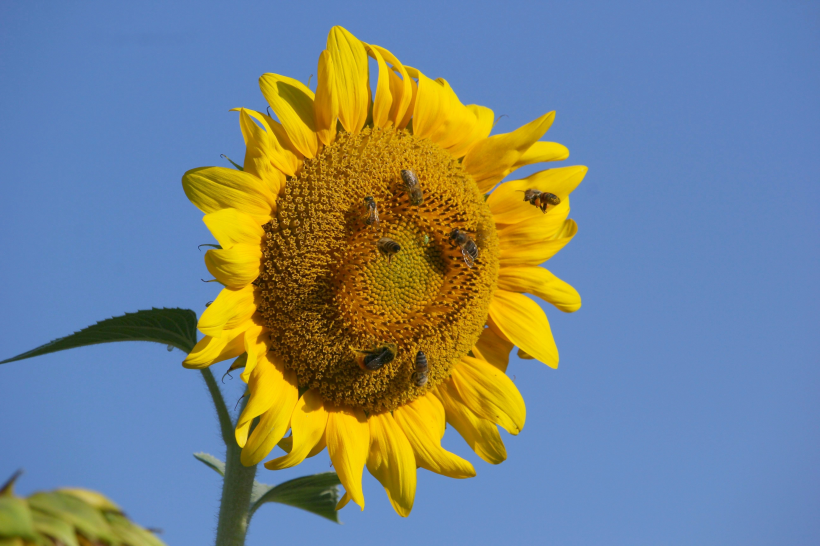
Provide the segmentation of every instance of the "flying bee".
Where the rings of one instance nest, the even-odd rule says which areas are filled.
[[[397,352],[397,346],[391,343],[387,343],[370,350],[362,351],[354,349],[356,356],[356,362],[364,371],[375,371],[394,360]]]
[[[426,356],[423,351],[418,351],[415,360],[415,371],[412,377],[414,384],[419,387],[424,386],[428,380],[428,372],[429,368]]]
[[[387,255],[389,261],[391,260],[393,255],[397,253],[401,250],[401,246],[393,240],[387,237],[382,237],[377,243],[377,247],[379,251],[383,254]]]
[[[364,223],[371,226],[375,225],[378,230],[379,224],[379,219],[377,207],[375,199],[371,195],[364,198],[366,207],[368,212],[368,216]]]
[[[411,170],[401,170],[401,176],[404,183],[404,187],[409,197],[411,204],[415,206],[420,206],[423,202],[423,194],[417,175]]]
[[[460,247],[466,265],[471,269],[474,265],[478,257],[478,248],[475,242],[466,232],[455,227],[450,233],[448,239],[452,247],[456,244]]]
[[[528,202],[537,208],[540,208],[544,214],[545,213],[549,205],[555,206],[561,203],[561,199],[556,195],[549,192],[541,192],[540,190],[532,189],[528,189],[526,190],[517,190],[525,193],[524,201]]]

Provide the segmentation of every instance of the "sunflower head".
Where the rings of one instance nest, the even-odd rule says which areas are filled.
[[[376,412],[393,410],[427,392],[449,376],[450,368],[472,349],[483,330],[498,274],[498,240],[491,212],[475,183],[452,156],[428,140],[419,139],[406,130],[367,128],[355,135],[344,133],[304,164],[279,197],[274,217],[266,224],[261,275],[255,282],[262,295],[258,313],[269,331],[270,350],[281,356],[286,367],[295,370],[300,386],[317,389],[325,401]],[[482,255],[475,267],[467,267],[460,248],[447,240],[452,227],[472,231]],[[391,361],[373,371],[356,365],[357,355],[390,344],[398,347]],[[430,366],[427,383],[419,388],[412,379],[417,351],[426,353]],[[413,173],[424,199],[416,206],[401,174]],[[380,222],[371,222],[368,203],[375,205]]]
[[[266,463],[269,469],[290,467],[326,448],[347,492],[339,506],[351,499],[364,507],[360,478],[364,465],[385,487],[395,509],[404,516],[412,509],[416,466],[459,479],[475,475],[471,464],[440,447],[446,419],[484,460],[496,464],[506,457],[496,425],[516,435],[524,425],[525,409],[520,394],[504,372],[513,344],[525,354],[554,367],[559,359],[543,310],[521,292],[533,293],[567,312],[581,307],[576,291],[539,266],[574,236],[576,224],[568,219],[568,195],[582,179],[586,169],[573,167],[546,170],[519,181],[506,182],[487,195],[509,172],[531,163],[565,159],[569,153],[559,144],[539,141],[555,117],[549,113],[512,132],[490,137],[494,115],[487,107],[462,104],[445,79],[434,80],[403,64],[385,48],[361,42],[342,27],[333,27],[319,61],[316,92],[296,80],[273,74],[262,75],[260,88],[277,119],[254,110],[238,109],[247,154],[240,170],[213,167],[193,169],[182,178],[187,196],[206,214],[205,222],[222,248],[206,252],[206,267],[225,288],[202,315],[198,326],[205,335],[183,364],[196,368],[235,357],[251,395],[235,431],[245,465],[261,462],[277,444],[287,453]],[[368,73],[368,56],[379,65],[377,78]]]

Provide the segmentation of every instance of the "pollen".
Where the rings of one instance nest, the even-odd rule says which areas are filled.
[[[426,393],[447,378],[453,365],[472,348],[484,327],[498,275],[498,241],[492,215],[474,181],[448,152],[403,130],[368,128],[355,135],[342,133],[315,158],[305,160],[301,173],[288,180],[273,219],[264,226],[262,274],[255,282],[263,297],[258,310],[271,333],[270,347],[297,375],[300,387],[317,389],[328,403],[357,407],[373,412],[392,410]],[[396,358],[375,371],[363,370],[356,362],[357,353],[376,350],[388,344],[396,345]],[[453,227],[467,232],[479,248],[474,267],[467,267],[461,248],[447,240]],[[423,351],[429,363],[428,382],[418,387],[414,378],[416,352]],[[417,176],[424,200],[411,199],[400,171],[411,170]],[[368,196],[374,197],[380,222],[369,222]],[[396,245],[378,244],[386,238]]]

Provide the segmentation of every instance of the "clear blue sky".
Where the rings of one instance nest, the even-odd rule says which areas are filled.
[[[504,133],[552,109],[558,116],[547,137],[570,147],[570,163],[590,166],[571,204],[580,232],[549,266],[579,289],[585,304],[574,316],[547,309],[561,354],[559,370],[514,358],[509,370],[528,405],[527,425],[517,439],[505,435],[509,460],[496,468],[477,459],[457,435],[448,431],[444,445],[476,463],[478,477],[458,482],[420,471],[415,508],[409,520],[396,517],[377,481],[365,477],[366,511],[343,510],[341,527],[283,505],[263,507],[252,524],[249,546],[287,543],[430,544],[526,542],[567,545],[820,544],[820,336],[818,332],[820,233],[820,9],[815,2],[406,2],[230,2],[0,3],[0,263],[0,358],[9,357],[109,316],[154,306],[179,306],[201,311],[218,289],[199,280],[207,275],[197,244],[211,242],[199,213],[181,192],[180,176],[191,167],[222,164],[220,152],[240,161],[244,150],[234,106],[265,108],[256,78],[269,71],[308,80],[331,25],[342,24],[363,40],[387,47],[404,62],[450,82],[465,103],[486,104],[503,117],[496,130]],[[20,492],[71,484],[105,491],[143,525],[163,528],[169,545],[210,543],[219,495],[219,477],[191,457],[196,450],[221,454],[215,420],[200,375],[179,366],[183,354],[150,344],[110,344],[0,366],[0,479],[25,466]],[[271,483],[329,469],[326,455],[286,472],[260,471],[260,478]],[[242,393],[238,376],[225,389],[231,401]]]

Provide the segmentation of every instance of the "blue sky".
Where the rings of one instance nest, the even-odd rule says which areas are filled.
[[[415,508],[409,520],[396,517],[377,481],[365,477],[366,512],[344,509],[342,527],[284,506],[268,506],[257,512],[247,544],[329,541],[367,545],[526,542],[554,544],[817,544],[820,540],[820,421],[820,344],[818,334],[820,210],[820,10],[815,2],[505,2],[197,3],[193,2],[69,3],[3,2],[0,8],[1,295],[0,358],[9,357],[109,316],[156,306],[181,306],[201,311],[217,289],[198,280],[207,275],[197,244],[211,241],[199,213],[183,195],[179,177],[190,167],[224,164],[220,152],[241,160],[243,144],[233,107],[265,108],[256,78],[269,71],[308,80],[331,25],[341,24],[365,41],[381,45],[431,77],[446,77],[464,103],[484,104],[503,117],[495,130],[504,133],[553,109],[557,118],[546,138],[569,146],[571,163],[591,169],[571,201],[580,233],[548,266],[580,291],[585,305],[573,316],[546,309],[562,356],[558,370],[514,358],[508,370],[527,402],[527,425],[518,438],[503,434],[510,457],[497,467],[479,461],[452,430],[444,445],[475,463],[478,477],[458,482],[420,471]],[[0,366],[0,479],[22,466],[21,493],[67,485],[95,488],[111,496],[143,525],[162,528],[168,544],[206,544],[212,540],[219,493],[219,478],[190,455],[197,450],[221,455],[216,423],[199,373],[181,368],[182,353],[151,344],[108,344]],[[272,483],[329,469],[326,455],[278,474],[261,469],[259,479]],[[238,377],[224,389],[232,402],[242,394]]]

